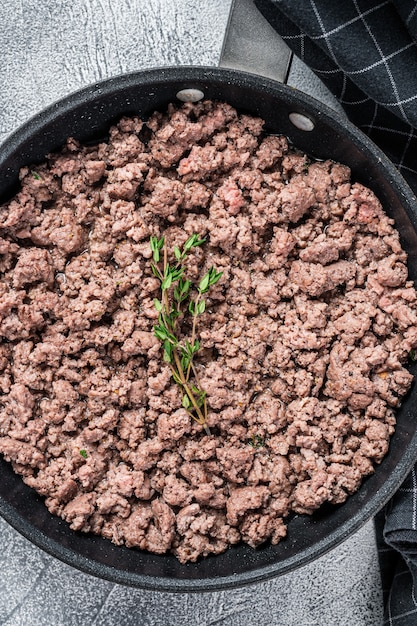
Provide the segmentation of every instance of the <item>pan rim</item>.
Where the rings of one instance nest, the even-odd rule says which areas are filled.
[[[371,151],[380,161],[396,193],[402,195],[404,208],[417,231],[416,197],[402,176],[384,153],[361,131],[342,115],[305,93],[273,80],[242,71],[216,67],[184,65],[152,68],[114,76],[84,87],[59,99],[34,115],[7,136],[0,146],[0,169],[17,147],[60,115],[75,109],[78,105],[99,97],[109,97],[124,86],[143,84],[163,84],[168,80],[185,82],[226,81],[259,89],[271,94],[290,95],[303,108],[314,110],[318,118],[323,118],[332,125],[341,129],[365,151]],[[298,554],[286,560],[231,575],[209,578],[162,578],[114,568],[77,553],[56,542],[15,512],[12,506],[0,496],[0,515],[14,528],[35,545],[67,564],[94,576],[124,585],[166,592],[205,592],[222,590],[255,583],[280,575],[307,564],[334,548],[373,517],[389,500],[405,479],[417,458],[417,430],[411,439],[398,467],[399,472],[389,475],[383,486],[358,513],[328,536],[304,551],[302,559]]]

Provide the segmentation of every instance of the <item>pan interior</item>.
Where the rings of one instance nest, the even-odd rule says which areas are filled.
[[[415,198],[395,169],[373,144],[350,124],[316,101],[290,88],[256,76],[224,69],[199,67],[158,69],[118,77],[82,90],[51,107],[32,119],[7,140],[0,150],[0,195],[3,201],[16,191],[20,166],[42,162],[46,154],[59,148],[70,135],[82,141],[93,142],[105,135],[110,125],[123,114],[136,114],[145,118],[155,110],[163,110],[184,89],[200,90],[206,98],[226,101],[240,110],[265,119],[267,132],[285,134],[295,146],[315,158],[329,158],[347,165],[352,169],[353,178],[371,188],[379,198],[388,214],[395,219],[402,243],[409,256],[410,277],[417,278],[417,246]],[[49,513],[38,495],[26,486],[5,461],[1,460],[0,511],[7,521],[32,541],[58,558],[82,570],[112,581],[141,587],[170,591],[198,591],[238,586],[283,573],[308,562],[338,544],[380,510],[405,479],[416,457],[417,423],[415,419],[416,391],[414,386],[398,412],[398,423],[388,454],[374,474],[365,480],[360,490],[339,507],[325,506],[311,516],[294,516],[289,523],[287,538],[276,546],[267,545],[256,550],[244,545],[235,546],[219,556],[207,558],[195,564],[182,565],[172,556],[160,556],[116,546],[99,537],[79,534],[69,530],[67,524]],[[290,117],[293,113],[309,117],[315,127],[307,131],[292,125]]]

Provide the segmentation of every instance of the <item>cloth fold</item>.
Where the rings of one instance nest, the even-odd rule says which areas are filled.
[[[374,141],[394,163],[417,196],[417,0],[346,0],[342,3],[331,0],[254,0],[257,7],[297,56],[310,67],[339,101],[350,120]],[[375,519],[375,523],[385,604],[385,623],[400,626],[415,626],[417,622],[417,463],[404,483],[386,507]]]

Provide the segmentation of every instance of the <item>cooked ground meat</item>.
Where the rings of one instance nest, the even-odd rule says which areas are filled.
[[[314,162],[288,145],[285,137],[266,137],[261,119],[239,114],[226,103],[205,102],[171,107],[145,121],[125,117],[111,128],[108,141],[87,147],[70,138],[64,149],[33,169],[22,168],[20,192],[0,208],[0,451],[27,483],[45,497],[48,510],[66,520],[73,530],[98,533],[116,543],[157,553],[173,552],[181,562],[193,561],[243,540],[254,547],[268,540],[277,543],[286,535],[286,520],[292,512],[310,514],[325,502],[341,504],[385,456],[395,425],[395,411],[413,381],[405,367],[409,352],[417,346],[417,294],[407,275],[406,258],[396,230],[372,192],[351,180],[349,168],[331,161]],[[209,432],[189,417],[153,330],[158,314],[153,303],[161,287],[151,270],[150,236],[165,237],[170,251],[196,233],[207,241],[189,252],[186,273],[195,282],[213,265],[223,274],[208,293],[206,310],[199,318],[197,333],[202,346],[194,361],[201,385],[207,393]]]

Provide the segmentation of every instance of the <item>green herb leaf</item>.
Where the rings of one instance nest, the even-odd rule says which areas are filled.
[[[81,449],[80,448],[79,453],[84,459],[86,459],[88,455],[87,456],[87,451],[85,449]]]
[[[262,438],[260,435],[256,434],[257,435],[252,435],[252,436],[247,442],[248,444],[257,449],[258,448],[264,447],[266,443],[266,438]]]
[[[180,363],[181,363],[181,366],[184,372],[188,369],[189,366],[191,361],[191,357],[187,354],[184,354],[183,352]]]
[[[165,340],[163,345],[164,347],[163,358],[166,363],[172,363],[173,359],[173,352],[174,348],[173,344],[169,341]]]
[[[162,291],[167,290],[171,287],[172,283],[172,274],[168,274],[164,279],[161,285]]]
[[[188,296],[190,291],[191,285],[191,281],[180,278],[178,282],[178,284],[174,291],[174,299],[179,303],[183,302]]]
[[[200,293],[204,293],[208,290],[210,279],[210,274],[211,273],[207,272],[199,284],[198,289]]]
[[[210,287],[216,284],[222,276],[223,272],[217,272],[213,265],[208,271],[200,282],[198,287],[198,291],[202,294],[207,293]]]
[[[223,272],[217,272],[213,266],[212,266],[209,271],[210,275],[210,279],[209,282],[210,286],[212,286],[216,284],[220,279],[223,274]]]
[[[161,325],[157,326],[154,326],[154,333],[157,338],[161,341],[163,342],[167,340],[175,346],[177,343],[177,339],[173,334],[169,332],[167,328]]]
[[[158,268],[153,264],[151,264],[151,270],[155,277],[157,277],[159,280],[161,277],[161,275]]]
[[[191,402],[189,396],[186,394],[184,394],[182,398],[182,406],[187,410],[190,408],[191,404]]]
[[[206,398],[206,392],[201,390],[196,390],[195,393],[196,400],[199,407],[201,407],[204,405]]]
[[[185,243],[183,247],[184,251],[188,252],[191,248],[201,246],[206,240],[205,238],[201,239],[200,240],[198,234],[193,234]]]
[[[185,348],[182,348],[183,353],[192,356],[193,354],[192,347],[191,343],[187,340],[185,342]]]
[[[151,250],[153,254],[153,259],[156,264],[160,261],[160,250],[163,248],[164,244],[164,236],[160,239],[156,238],[158,237],[151,236],[150,239],[150,244]]]

